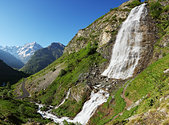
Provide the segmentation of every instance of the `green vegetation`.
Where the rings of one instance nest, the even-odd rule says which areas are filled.
[[[167,41],[169,33],[169,24],[168,15],[166,13],[168,6],[169,5],[163,6],[158,2],[150,2],[149,6],[153,9],[149,9],[152,16],[154,12],[158,10],[159,12],[159,9],[156,10],[155,6],[160,6],[157,8],[161,8],[158,17],[154,18],[154,19],[156,22],[156,26],[158,29],[158,34],[157,34],[159,38],[157,42],[155,43],[154,48],[154,56],[156,55],[160,55],[164,57],[168,52],[169,54],[169,44],[164,46],[164,42],[162,41]]]
[[[169,5],[167,5],[163,8],[163,12],[168,12],[169,10]]]
[[[128,94],[129,92],[128,96],[131,100],[136,101],[144,96],[145,96],[149,93],[151,93],[157,88],[155,87],[159,87],[159,89],[164,85],[168,84],[166,80],[166,76],[164,75],[163,71],[168,68],[169,60],[169,54],[163,58],[156,62],[151,65],[137,76],[128,87],[126,91]]]
[[[64,46],[62,45],[57,44],[59,43],[52,43],[51,45],[45,48],[39,50],[35,52],[33,56],[31,58],[25,65],[21,70],[22,71],[29,74],[33,74],[45,68],[46,67],[61,56],[62,56],[64,48]]]
[[[94,63],[95,64],[99,65],[101,63],[105,61],[106,60],[102,58],[100,54],[96,52],[97,45],[89,43],[86,48],[80,50],[79,52],[70,54],[70,55],[64,57],[64,60],[61,60],[68,66],[63,70],[61,71],[59,76],[56,79],[46,90],[42,90],[39,94],[38,97],[41,101],[42,103],[56,105],[60,104],[67,92],[70,87],[74,86],[76,82],[82,74],[88,71],[89,71],[90,67],[92,67]],[[74,116],[75,114],[72,110],[76,110],[77,113],[80,109],[84,101],[83,100],[80,102],[71,101],[71,102],[67,100],[65,103],[66,104],[62,107],[61,105],[61,108],[66,108],[65,110],[65,111],[60,112],[62,111],[59,108],[56,112],[60,114],[61,115],[65,113],[66,112],[67,114],[65,115]],[[68,104],[69,106],[73,105],[70,103],[72,103],[75,105],[76,102],[78,106],[73,108],[78,108],[78,110],[72,108],[68,108]],[[71,111],[66,110],[66,109],[68,109]]]
[[[138,6],[142,3],[137,0],[135,0],[126,5],[129,6],[127,7],[134,8],[136,6]]]
[[[63,104],[58,108],[53,110],[54,113],[58,115],[56,116],[64,116],[73,117],[80,112],[82,107],[84,103],[87,99],[90,93],[90,91],[86,92],[88,91],[83,91],[86,90],[86,83],[79,83],[79,84],[71,88],[71,93],[74,95],[78,95],[78,97],[81,97],[77,100],[76,100],[71,96],[70,95],[68,99],[66,99],[66,100],[64,104]]]
[[[114,8],[111,8],[110,11],[116,10],[114,11],[118,10],[118,7]]]
[[[88,39],[82,36],[79,37],[75,40],[79,41],[83,41],[84,39],[84,41]]]
[[[27,76],[27,75],[22,72],[20,72],[18,71],[13,69],[7,65],[1,60],[0,61],[0,86],[4,84],[3,83],[7,84],[8,83],[12,84],[15,83],[20,79]]]
[[[119,116],[114,120],[108,123],[111,124],[124,124],[128,122],[128,121],[124,120],[136,114],[140,114],[146,112],[151,109],[157,109],[160,105],[161,104],[159,100],[162,97],[164,97],[168,95],[169,91],[168,80],[169,82],[169,74],[164,74],[163,71],[169,67],[169,54],[163,58],[156,62],[151,65],[137,76],[135,78],[129,85],[127,88],[125,95],[127,97],[134,102],[142,98],[144,98],[143,99],[140,105],[135,107],[134,107],[128,111],[120,107],[123,107],[123,105],[120,105],[122,103],[119,103],[120,106],[119,107],[120,108],[119,110],[117,106],[117,110],[121,111],[124,110],[122,116]],[[116,96],[119,97],[117,93],[121,91],[121,87],[117,92],[115,97],[116,99]]]
[[[134,115],[138,108],[138,106],[137,106],[133,108],[128,111],[129,110],[125,110],[121,116],[117,117],[117,119],[116,119],[111,123],[113,124],[122,123],[126,123],[128,122],[124,119],[126,119]]]
[[[124,100],[121,96],[122,92],[123,92],[123,88],[121,88],[116,92],[115,97],[115,104],[116,102],[114,109],[115,115],[116,115],[124,110],[124,109],[126,105],[125,101]]]
[[[156,2],[150,2],[150,11],[153,18],[159,18],[159,17],[162,12],[162,6],[158,1]]]
[[[92,118],[90,122],[95,125],[95,124],[100,125],[102,125],[108,123],[110,121],[116,116],[120,113],[123,112],[124,108],[125,108],[126,104],[124,100],[121,96],[122,92],[123,92],[123,88],[120,88],[115,94],[114,99],[114,103],[112,103],[112,97],[110,96],[107,102],[103,104],[102,109],[99,110],[97,114],[93,117]],[[108,111],[112,110],[111,111],[113,112],[111,114],[113,115],[107,115],[109,116],[105,117]]]
[[[81,101],[77,102],[77,101],[72,99],[66,100],[64,104],[57,109],[52,111],[56,114],[56,115],[61,117],[62,116],[73,117],[71,118],[75,117],[78,112],[80,112],[81,108],[82,108],[83,104],[86,100],[86,97],[84,97]]]
[[[9,86],[5,87],[1,87],[0,90],[0,124],[7,125],[15,124],[20,125],[29,121],[32,121],[42,123],[47,123],[50,121],[48,120],[43,120],[41,116],[37,113],[37,109],[38,107],[32,103],[26,101],[22,101],[13,99],[12,91]]]

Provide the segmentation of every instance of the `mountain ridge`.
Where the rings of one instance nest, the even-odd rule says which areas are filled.
[[[30,42],[32,43],[28,43],[22,46],[8,46],[2,47],[1,45],[0,49],[4,51],[8,52],[20,60],[24,63],[26,63],[34,53],[36,51],[42,48],[42,46],[35,42]]]
[[[0,85],[3,85],[1,84],[6,83],[6,85],[9,81],[10,84],[14,84],[15,83],[22,78],[27,76],[29,75],[27,75],[22,72],[15,70],[6,64],[1,60],[0,61],[0,77],[1,75],[0,80]]]
[[[65,46],[63,44],[59,43],[53,43],[55,42],[51,43],[52,44],[48,46],[48,47],[37,50],[34,54],[21,70],[21,71],[25,72],[29,74],[33,74],[43,69],[55,60],[60,57],[63,53],[64,48]]]
[[[0,59],[2,60],[8,65],[13,68],[19,69],[23,67],[24,65],[21,61],[9,53],[2,50],[0,50]]]

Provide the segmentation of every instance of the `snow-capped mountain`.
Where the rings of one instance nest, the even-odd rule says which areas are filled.
[[[6,46],[4,47],[0,46],[0,49],[4,51],[8,52],[14,56],[19,59],[24,63],[28,63],[27,62],[34,53],[36,51],[42,48],[43,47],[35,42],[33,42],[31,43],[26,44],[23,46]]]
[[[0,46],[0,49],[11,54],[17,58],[19,59],[19,57],[17,51],[21,48],[23,47],[19,46],[6,46],[4,47]]]

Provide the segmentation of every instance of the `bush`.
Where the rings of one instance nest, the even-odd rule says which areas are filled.
[[[66,70],[62,69],[61,70],[59,76],[61,77],[65,75],[67,72]]]
[[[91,55],[95,53],[97,48],[97,43],[95,41],[92,45],[91,42],[89,42],[86,48],[87,50],[87,55]]]
[[[150,11],[153,18],[159,18],[159,17],[162,12],[162,5],[158,2],[151,2],[150,5]]]
[[[117,10],[118,10],[118,7],[114,8],[111,8],[110,11]]]
[[[22,103],[19,107],[19,112],[22,114],[26,113],[25,112],[25,105],[23,104]]]
[[[77,41],[81,41],[86,40],[86,38],[82,36],[81,36],[77,38]]]
[[[163,8],[163,12],[165,12],[169,11],[169,5],[168,5]]]
[[[127,7],[134,8],[135,6],[139,6],[141,3],[139,1],[135,0],[134,1],[126,5],[129,6]]]

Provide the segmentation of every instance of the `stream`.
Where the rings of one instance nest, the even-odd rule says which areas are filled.
[[[62,125],[63,125],[63,121],[67,120],[66,121],[68,122],[77,123],[83,124],[81,125],[86,125],[89,120],[93,114],[94,114],[98,107],[99,106],[105,102],[107,102],[108,96],[109,98],[109,93],[101,89],[97,92],[94,92],[94,90],[91,92],[90,99],[84,103],[84,104],[81,111],[76,115],[74,119],[70,119],[69,117],[62,117],[60,118],[51,113],[51,109],[47,111],[41,111],[41,108],[45,105],[39,104],[36,103],[37,106],[38,104],[39,110],[38,108],[38,113],[40,113],[44,119],[45,118],[52,119],[53,121]],[[57,107],[54,108],[59,108],[59,106],[63,104],[64,103],[63,101],[65,101],[68,97],[70,92],[70,88],[67,94],[66,99],[63,100],[61,104]]]

